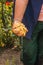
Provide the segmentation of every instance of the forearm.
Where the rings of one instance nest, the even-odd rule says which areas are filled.
[[[15,5],[15,11],[14,16],[14,20],[18,20],[22,21],[23,16],[25,12],[28,2],[28,0],[16,0]]]

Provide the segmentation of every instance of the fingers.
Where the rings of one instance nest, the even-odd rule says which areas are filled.
[[[19,33],[19,29],[12,29],[13,33],[18,34]]]
[[[28,31],[24,24],[20,22],[14,22],[12,29],[12,32],[18,36],[25,36]]]
[[[12,30],[14,34],[16,34],[17,36],[25,36],[28,30],[27,29],[25,30],[24,28],[21,27],[19,27]],[[27,30],[27,31],[26,30]]]
[[[18,34],[18,36],[24,36],[23,30],[22,32],[21,30]]]

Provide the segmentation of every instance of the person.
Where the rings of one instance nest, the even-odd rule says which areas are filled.
[[[43,0],[15,0],[15,9],[14,10],[15,12],[14,12],[14,22],[12,26],[12,30],[16,35],[22,37],[23,36],[23,51],[22,52],[23,55],[22,55],[21,61],[22,60],[24,65],[42,65],[43,64]],[[19,27],[18,27],[15,29],[15,25],[17,26],[16,24],[20,22],[23,23],[23,25],[25,25],[25,27],[28,29],[28,32],[25,33],[25,36],[22,33],[20,33],[21,30],[19,29]],[[18,29],[19,29],[19,30]],[[16,30],[16,31],[15,31]]]

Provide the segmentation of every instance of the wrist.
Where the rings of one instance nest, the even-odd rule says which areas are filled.
[[[13,28],[17,28],[21,26],[21,20],[20,22],[17,18],[15,21],[14,19],[13,26],[12,24]]]
[[[14,19],[14,22],[22,22],[22,20],[18,19]]]

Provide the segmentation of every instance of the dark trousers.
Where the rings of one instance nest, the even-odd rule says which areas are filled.
[[[21,59],[23,61],[24,65],[42,65],[43,61],[43,22],[38,22],[35,28],[34,29],[31,40],[27,39],[28,38],[23,38],[23,48],[22,51],[23,49],[21,56],[22,56]]]

